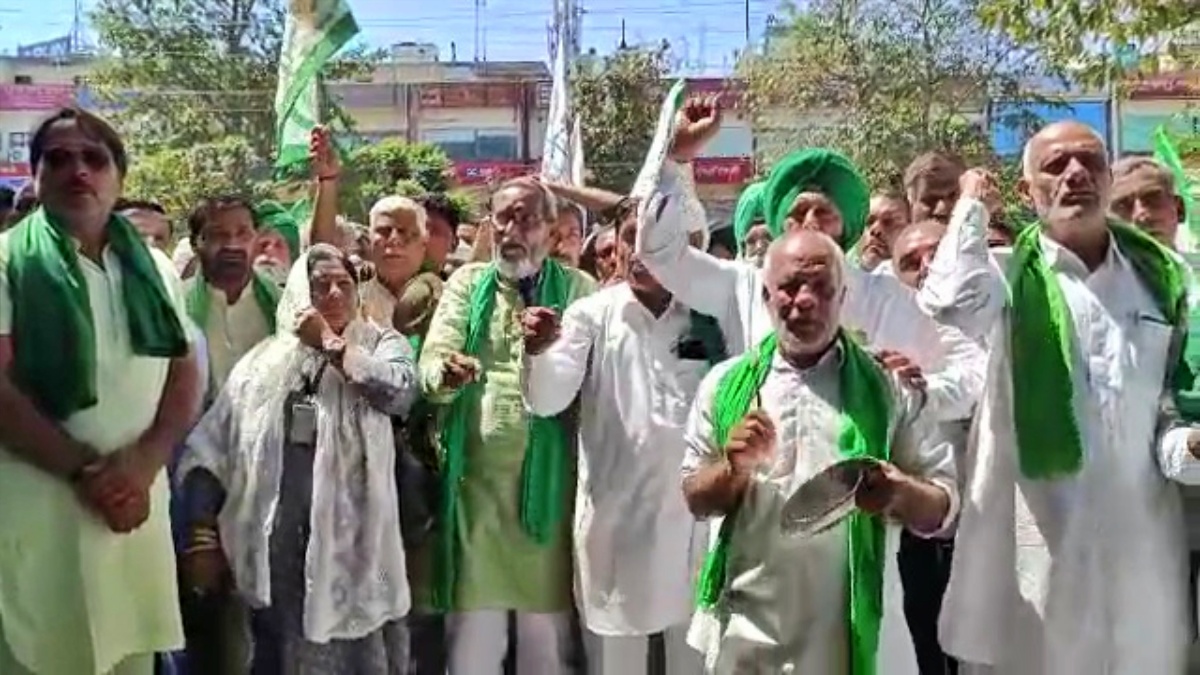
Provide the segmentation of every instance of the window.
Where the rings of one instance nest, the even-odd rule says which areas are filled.
[[[422,132],[422,140],[437,145],[443,149],[451,160],[466,161],[513,161],[518,159],[518,144],[515,132],[506,130],[446,129],[427,129]]]
[[[28,146],[30,134],[22,132],[9,132],[8,144],[7,161],[11,162],[20,163],[28,161]]]
[[[20,85],[29,85],[33,84],[33,80],[32,76],[26,75],[16,75],[14,78],[14,83]]]

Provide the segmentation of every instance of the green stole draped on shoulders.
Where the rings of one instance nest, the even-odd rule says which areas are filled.
[[[546,544],[551,541],[564,514],[568,467],[568,438],[557,417],[530,416],[528,420],[519,512],[523,529],[536,543]],[[434,605],[447,612],[452,608],[458,572],[457,530],[458,526],[458,494],[465,471],[469,411],[482,395],[483,383],[478,381],[464,386],[450,406],[442,433],[443,462],[437,580],[434,590]],[[471,291],[462,353],[467,356],[478,356],[488,335],[500,282],[498,269],[493,262],[477,278]],[[560,317],[566,308],[570,287],[570,278],[563,266],[548,257],[541,266],[536,291],[537,305],[554,309]]]
[[[1013,408],[1019,463],[1022,474],[1031,479],[1055,479],[1074,474],[1082,467],[1084,457],[1081,430],[1075,414],[1073,373],[1077,346],[1069,307],[1056,275],[1045,260],[1040,241],[1041,226],[1028,226],[1017,238],[1009,271],[1009,334]],[[1186,273],[1170,251],[1149,236],[1130,226],[1114,222],[1109,224],[1113,243],[1126,257],[1151,294],[1169,326],[1178,327],[1187,311]],[[1173,388],[1177,393],[1191,387],[1191,372],[1183,361],[1181,349],[1177,360],[1166,365],[1174,374]]]
[[[268,328],[268,335],[273,335],[276,330],[276,309],[281,297],[281,292],[278,285],[266,278],[256,270],[252,270],[250,284],[256,304],[260,310]],[[209,291],[209,284],[200,271],[195,283],[186,297],[187,310],[189,315],[201,331],[207,333],[207,322],[211,305],[211,297]]]
[[[87,283],[81,268],[76,241],[41,207],[17,224],[8,235],[8,276],[13,313],[13,333],[16,346],[13,369],[16,384],[49,416],[59,421],[97,404],[96,335]],[[128,220],[114,213],[107,224],[107,246],[121,263],[121,293],[133,354],[157,358],[177,358],[188,354],[187,336],[155,262],[142,237]]]
[[[883,611],[883,579],[886,554],[886,529],[882,518],[855,510],[848,519],[848,555],[847,608],[849,650],[852,675],[874,675]],[[890,460],[890,427],[892,400],[886,376],[870,354],[842,331],[836,341],[841,353],[839,372],[841,408],[841,430],[837,441],[842,458],[870,457],[883,461]],[[717,446],[723,448],[732,429],[745,417],[769,374],[777,346],[777,336],[773,333],[746,354],[720,379],[712,406],[713,440]],[[721,525],[717,541],[704,562],[697,588],[697,604],[702,609],[714,609],[728,583],[728,564],[736,515],[735,511],[726,515]]]

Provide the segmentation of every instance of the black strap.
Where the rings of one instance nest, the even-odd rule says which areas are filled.
[[[319,365],[315,373],[310,377],[304,377],[302,390],[301,392],[304,397],[310,397],[315,396],[325,371],[329,364],[327,359],[321,357]]]

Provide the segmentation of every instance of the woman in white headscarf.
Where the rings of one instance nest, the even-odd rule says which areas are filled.
[[[331,246],[318,243],[294,265],[277,312],[277,333],[255,347],[236,365],[218,398],[190,437],[177,475],[183,479],[189,526],[183,556],[186,591],[205,594],[230,581],[254,610],[255,672],[289,675],[387,675],[404,671],[407,645],[399,621],[409,612],[410,602],[394,475],[395,449],[390,415],[404,415],[418,393],[411,348],[401,334],[359,317],[356,271],[346,254]]]

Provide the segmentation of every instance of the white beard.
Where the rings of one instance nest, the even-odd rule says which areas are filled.
[[[541,266],[528,257],[523,257],[517,260],[510,260],[503,258],[498,251],[493,254],[493,259],[500,275],[509,280],[516,280],[525,278],[536,275]]]

